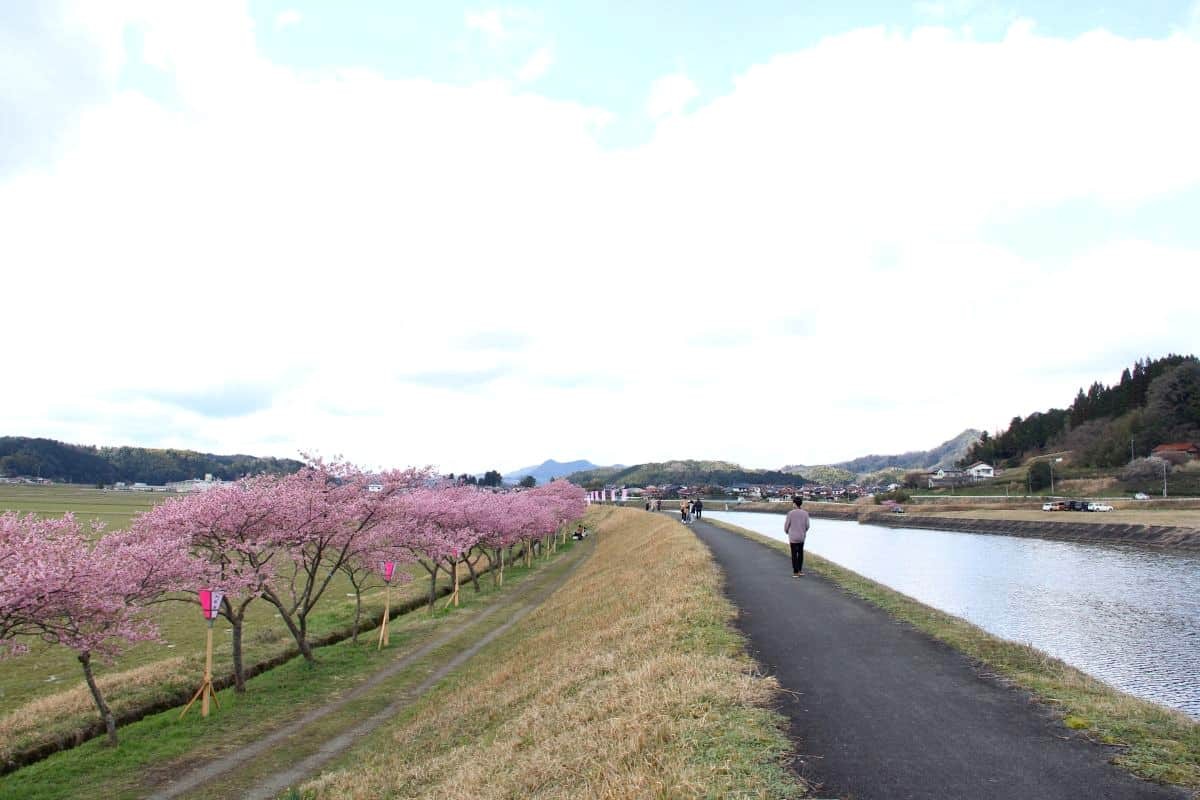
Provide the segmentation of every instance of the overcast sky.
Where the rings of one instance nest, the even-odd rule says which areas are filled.
[[[1065,403],[1094,378],[1110,382],[1138,356],[1200,351],[1200,3],[1120,0],[1099,11],[1069,12],[1065,3],[803,3],[693,3],[593,2],[510,5],[288,2],[4,3],[0,9],[0,259],[4,328],[0,434],[286,456],[301,450],[343,455],[370,466],[435,463],[447,471],[513,469],[549,458],[631,463],[676,458],[722,458],[761,468],[931,447],[969,427],[1001,429],[1012,416]]]

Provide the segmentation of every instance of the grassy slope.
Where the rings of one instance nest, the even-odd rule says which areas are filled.
[[[301,796],[326,798],[429,797],[453,798],[798,797],[804,792],[782,763],[789,749],[779,716],[763,707],[775,692],[774,680],[758,677],[731,622],[735,610],[721,595],[719,574],[707,551],[683,527],[665,518],[626,509],[593,509],[598,529],[597,549],[586,566],[520,626],[485,649],[469,665],[343,759],[344,767],[301,787]]]
[[[1186,715],[1125,694],[1032,647],[995,637],[970,623],[923,604],[814,554],[806,554],[805,566],[831,579],[849,592],[876,605],[901,620],[955,648],[1060,710],[1068,727],[1087,731],[1099,742],[1126,746],[1113,762],[1144,778],[1181,785],[1200,793],[1200,724]],[[786,553],[788,545],[728,523],[708,520],[713,524],[750,538]]]
[[[148,787],[279,728],[315,706],[332,701],[364,681],[390,661],[408,653],[452,625],[468,621],[475,612],[548,570],[541,559],[529,571],[519,565],[506,567],[504,589],[495,591],[491,579],[481,580],[482,593],[477,594],[465,585],[462,608],[446,610],[441,602],[434,616],[420,610],[392,621],[390,648],[378,652],[370,632],[356,646],[347,640],[317,651],[318,663],[311,667],[298,657],[249,681],[247,694],[238,697],[231,689],[217,693],[221,708],[203,721],[195,709],[180,721],[178,708],[157,714],[119,729],[120,745],[114,750],[97,738],[0,778],[0,800],[47,800],[95,795],[115,800],[145,796]],[[306,755],[320,743],[352,725],[425,677],[432,662],[464,645],[457,641],[412,665],[363,698],[288,741],[229,779],[236,781],[252,779],[260,772],[284,766]],[[202,792],[207,797],[240,796],[241,790]],[[464,634],[467,642],[487,629]]]

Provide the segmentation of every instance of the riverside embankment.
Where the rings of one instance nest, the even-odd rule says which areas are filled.
[[[938,798],[1147,798],[1186,797],[1200,789],[1200,725],[1183,714],[1125,695],[1034,648],[996,636],[820,557],[808,558],[805,578],[792,579],[785,544],[736,527],[741,536],[713,529],[707,519],[691,528],[711,549],[727,575],[726,590],[742,611],[738,624],[749,635],[755,656],[779,681],[790,697],[782,709],[792,720],[803,775],[820,785],[819,796]],[[1185,790],[1124,779],[1110,764],[1116,764],[1144,778],[1182,785]],[[1073,544],[1008,540],[1013,543],[1055,548]],[[752,515],[714,515],[743,520]],[[843,524],[846,531],[869,527]],[[997,543],[1002,537],[974,537]],[[755,515],[773,524],[779,519]],[[816,535],[829,523],[816,524]]]
[[[1122,690],[1200,717],[1200,687],[1195,680],[1200,661],[1200,553],[1101,540],[1069,541],[911,528],[889,528],[866,522],[815,518],[806,550],[949,614],[960,617],[1001,638],[1028,643]],[[782,518],[774,514],[718,512],[708,515],[776,539],[783,539]]]
[[[1147,522],[1105,522],[1106,515],[1100,513],[1082,514],[1041,512],[1051,519],[1039,520],[1021,519],[1025,512],[983,509],[976,512],[959,510],[910,512],[902,514],[891,513],[878,506],[809,502],[803,507],[815,518],[847,520],[893,528],[913,528],[1053,539],[1068,541],[1099,541],[1124,542],[1173,550],[1200,551],[1200,528],[1154,524],[1154,512],[1145,512]],[[715,503],[710,505],[712,509],[784,514],[793,506],[789,503],[756,503],[719,505]]]

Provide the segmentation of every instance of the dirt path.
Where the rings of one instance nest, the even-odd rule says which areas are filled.
[[[1076,736],[1026,695],[980,673],[962,654],[893,619],[883,611],[840,590],[835,584],[813,574],[793,579],[787,554],[706,523],[695,523],[691,529],[710,548],[726,576],[726,592],[739,609],[738,626],[747,634],[754,656],[779,680],[787,698],[780,709],[790,720],[802,776],[820,787],[820,796],[850,797],[854,800],[976,798],[980,800],[1177,800],[1188,797],[1184,790],[1143,782],[1107,763],[1111,751]]]
[[[171,800],[182,796],[241,767],[303,732],[305,728],[371,693],[383,683],[496,615],[507,614],[507,619],[438,667],[418,685],[403,692],[381,710],[321,744],[316,751],[287,769],[262,778],[252,788],[241,795],[246,798],[271,798],[313,774],[324,764],[376,729],[536,608],[566,581],[593,550],[591,541],[571,549],[564,572],[556,577],[545,574],[533,576],[510,597],[499,600],[468,619],[443,631],[420,647],[390,663],[354,689],[335,701],[314,709],[269,735],[186,773],[149,796],[153,800]]]

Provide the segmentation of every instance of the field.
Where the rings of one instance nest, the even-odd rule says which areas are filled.
[[[66,648],[31,642],[31,653],[0,663],[0,759],[45,737],[68,733],[96,716],[76,656]],[[96,662],[97,677],[109,688],[106,698],[116,713],[162,696],[176,688],[196,683],[202,671],[204,625],[198,606],[189,602],[165,602],[152,610],[163,641],[141,643],[125,651],[112,663]],[[0,485],[0,509],[55,517],[71,510],[79,520],[104,520],[109,530],[126,527],[133,516],[174,495],[114,492],[67,486],[32,487]],[[262,600],[250,604],[246,619],[243,650],[246,665],[273,657],[293,646],[291,637],[274,607]],[[353,620],[354,600],[349,581],[339,575],[311,618],[314,637],[347,627]],[[215,626],[214,667],[219,671],[228,671],[231,654],[230,626],[221,619]],[[418,579],[393,591],[393,602],[417,595],[427,590],[427,578],[419,566],[409,571]],[[364,618],[377,620],[382,612],[383,590],[364,593]]]

